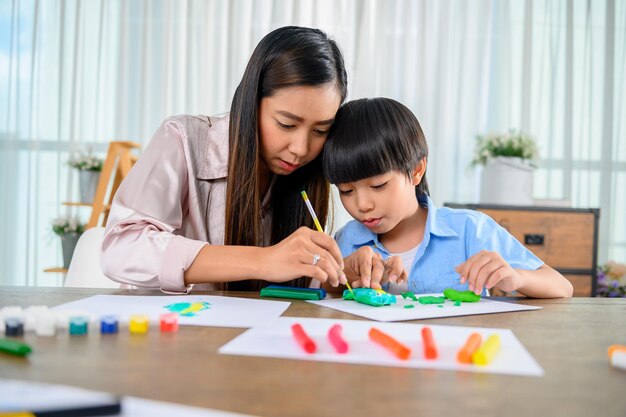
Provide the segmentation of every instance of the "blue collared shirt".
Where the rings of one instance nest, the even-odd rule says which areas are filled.
[[[514,269],[534,270],[540,268],[544,263],[526,248],[513,236],[490,217],[480,211],[436,207],[430,198],[427,198],[428,211],[423,240],[419,246],[409,275],[408,290],[415,293],[440,293],[445,289],[468,290],[468,284],[459,284],[460,275],[453,269],[473,255],[482,250],[498,252]],[[378,239],[378,235],[372,232],[359,222],[352,220],[336,233],[335,238],[344,258],[363,246],[370,246],[385,259],[390,256],[390,252],[385,249]]]

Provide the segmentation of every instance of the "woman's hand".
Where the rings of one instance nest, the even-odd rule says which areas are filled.
[[[470,290],[477,294],[481,294],[484,288],[490,289],[496,287],[506,292],[511,292],[515,291],[521,286],[522,278],[519,272],[513,268],[503,259],[499,253],[484,250],[477,253],[468,259],[463,263],[454,268],[461,276],[460,284],[467,282]]]
[[[399,283],[406,281],[407,275],[400,258],[396,256],[389,257],[386,261],[369,246],[365,246],[360,248],[344,259],[345,271],[347,277],[352,286],[356,288],[363,287],[368,288],[381,289],[381,285],[388,282]]]
[[[341,253],[334,239],[329,235],[311,229],[307,227],[301,227],[292,234],[277,244],[266,248],[261,248],[260,270],[263,279],[274,282],[283,282],[305,276],[313,278],[323,283],[327,282],[334,287],[347,282],[343,269],[343,261]]]

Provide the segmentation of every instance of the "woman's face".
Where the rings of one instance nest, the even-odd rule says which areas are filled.
[[[262,161],[271,172],[280,175],[287,175],[316,158],[322,150],[332,123],[341,101],[340,95],[333,83],[315,87],[305,86],[290,87],[277,90],[271,97],[266,97],[261,100],[259,112],[260,152]]]

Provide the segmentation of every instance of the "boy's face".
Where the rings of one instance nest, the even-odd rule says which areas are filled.
[[[419,173],[410,178],[405,174],[398,171],[392,171],[381,175],[353,182],[337,184],[342,204],[351,216],[364,225],[373,232],[380,235],[391,231],[403,221],[414,215],[417,211],[419,206],[415,193],[415,187],[421,179],[422,174]]]

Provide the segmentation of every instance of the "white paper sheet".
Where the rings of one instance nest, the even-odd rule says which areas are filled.
[[[267,324],[280,316],[289,306],[290,302],[251,299],[231,297],[197,295],[165,296],[97,295],[80,300],[63,304],[52,309],[56,311],[83,311],[98,317],[105,315],[116,315],[122,323],[127,323],[133,314],[143,314],[149,316],[152,322],[157,323],[160,315],[171,311],[165,307],[183,303],[208,303],[208,309],[190,312],[191,316],[179,315],[179,324],[224,327],[249,327]]]
[[[104,392],[94,391],[62,385],[25,381],[11,380],[0,380],[0,412],[43,410],[65,410],[80,407],[114,404],[118,401],[115,396]],[[150,400],[133,397],[122,397],[120,401],[122,412],[116,417],[169,417],[174,416],[197,417],[228,417],[245,416],[240,414],[211,409],[185,406],[177,404]]]
[[[399,323],[376,323],[365,321],[281,317],[269,326],[253,328],[249,329],[220,348],[218,352],[222,354],[284,358],[304,360],[414,368],[423,368],[532,376],[543,376],[543,370],[515,336],[511,330],[503,329],[430,325],[438,351],[438,358],[434,360],[424,359],[421,332],[423,325]],[[457,353],[473,331],[481,334],[484,342],[490,334],[499,334],[501,342],[501,350],[489,365],[481,366],[458,363],[456,359]],[[370,340],[368,334],[372,327],[379,329],[411,348],[412,352],[408,360],[398,359],[382,347]],[[291,331],[292,323],[300,323],[309,337],[313,339],[317,346],[317,351],[312,354],[307,353],[296,343]],[[326,335],[333,324],[342,324],[342,336],[349,345],[349,351],[343,355],[335,352]]]
[[[48,384],[26,381],[0,379],[0,411],[60,411],[72,409],[115,406],[119,405],[119,399],[112,394],[59,385]]]
[[[248,415],[217,410],[186,406],[176,404],[150,400],[133,397],[124,397],[122,401],[122,412],[118,417],[171,417],[175,416],[194,417],[243,417]]]
[[[308,302],[373,320],[387,322],[459,316],[509,312],[540,309],[540,307],[509,303],[491,300],[482,298],[480,301],[472,303],[463,303],[459,306],[455,306],[453,301],[446,300],[442,308],[435,304],[424,304],[408,299],[403,299],[401,295],[396,295],[397,304],[380,307],[373,307],[350,300],[336,299],[330,299]],[[442,294],[421,294],[417,297],[426,296],[442,296]],[[413,305],[413,308],[405,308],[404,305]]]

